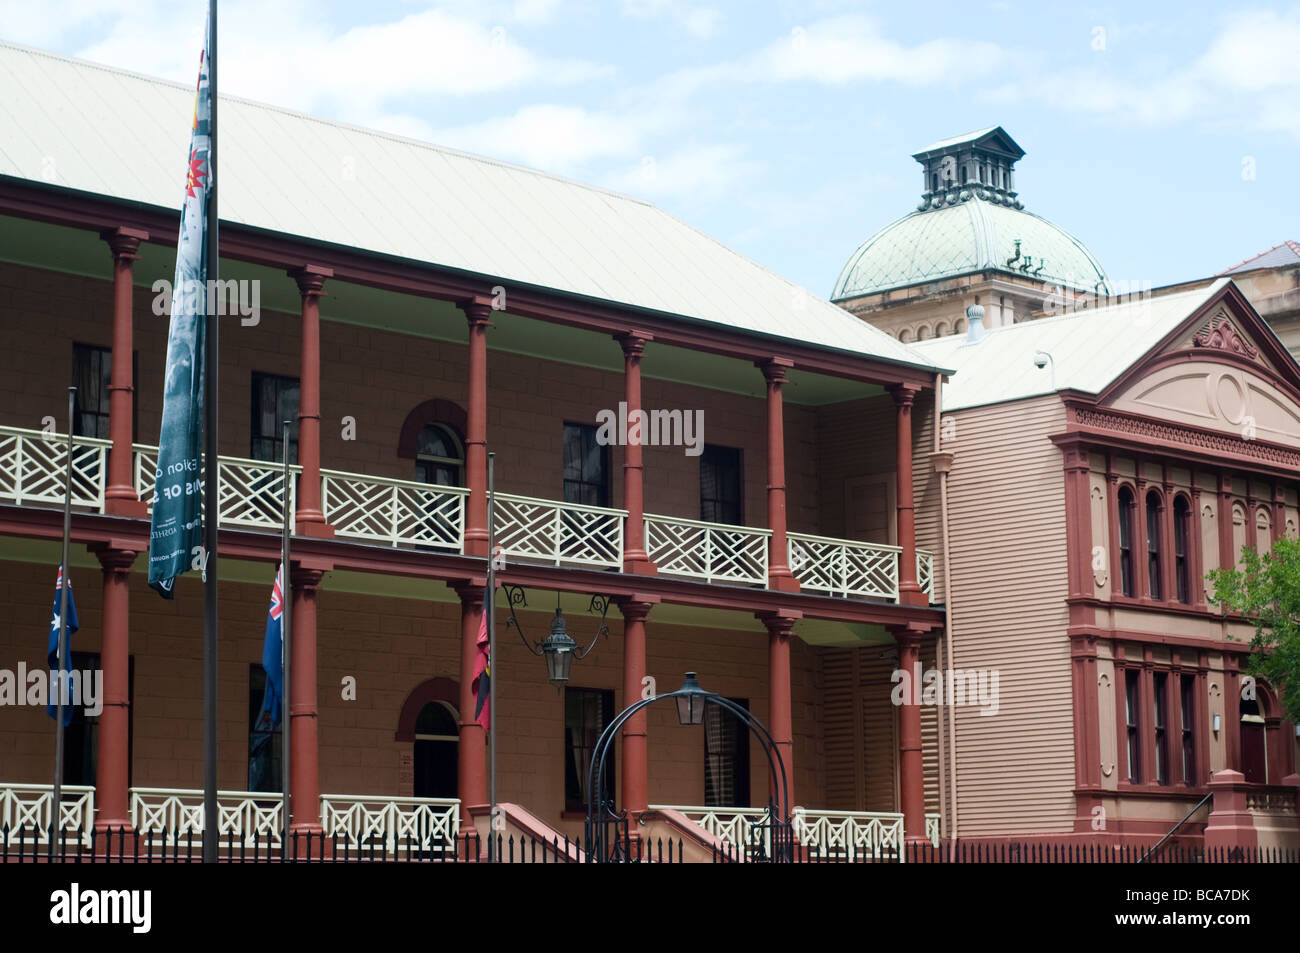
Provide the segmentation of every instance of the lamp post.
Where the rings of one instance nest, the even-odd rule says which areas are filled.
[[[606,797],[604,778],[606,754],[619,732],[631,717],[655,702],[671,699],[675,702],[679,724],[683,726],[703,725],[706,707],[711,704],[722,708],[740,719],[758,739],[768,760],[772,794],[768,809],[769,836],[766,859],[772,862],[792,862],[794,857],[788,788],[785,779],[785,766],[780,752],[766,727],[745,708],[728,699],[701,687],[694,672],[687,672],[682,687],[675,691],[640,700],[624,709],[603,731],[593,750],[587,781],[587,815],[585,823],[585,850],[589,861],[599,862],[632,861],[626,816],[617,812],[611,800]],[[615,827],[615,843],[607,845],[607,828]]]

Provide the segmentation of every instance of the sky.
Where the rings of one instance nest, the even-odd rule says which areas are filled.
[[[913,210],[920,194],[920,166],[909,156],[935,140],[999,124],[1026,150],[1015,178],[1023,203],[1084,241],[1114,280],[1158,286],[1217,273],[1300,232],[1300,3],[1246,5],[1182,2],[1101,5],[972,0],[963,3],[719,2],[680,0],[449,0],[443,3],[220,0],[219,78],[222,92],[527,165],[643,198],[824,297],[855,248],[881,227]],[[0,38],[192,85],[205,24],[206,0],[0,0]]]

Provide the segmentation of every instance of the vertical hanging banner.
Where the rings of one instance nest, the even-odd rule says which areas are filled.
[[[181,214],[166,360],[163,409],[152,513],[148,584],[166,598],[173,598],[176,578],[192,566],[202,553],[202,482],[201,447],[203,416],[204,331],[209,295],[207,290],[208,198],[213,183],[209,159],[211,114],[208,48],[212,38],[206,37],[200,64],[184,198]]]

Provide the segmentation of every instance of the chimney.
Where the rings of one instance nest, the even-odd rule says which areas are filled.
[[[983,325],[984,309],[981,305],[973,304],[966,309],[968,327],[965,344],[977,344],[986,336],[987,332]]]

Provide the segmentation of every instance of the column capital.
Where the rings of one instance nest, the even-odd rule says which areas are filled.
[[[931,625],[923,622],[908,622],[902,625],[892,626],[886,626],[887,631],[893,636],[900,647],[906,646],[911,647],[919,645],[921,638],[933,630]]]
[[[117,548],[110,544],[93,544],[88,547],[96,555],[104,572],[123,573],[129,573],[139,553],[128,549]]]
[[[639,358],[643,356],[646,344],[654,339],[651,333],[640,330],[634,329],[612,335],[613,339],[620,344],[626,358]]]
[[[463,579],[451,580],[447,583],[456,593],[463,606],[481,605],[485,602],[486,586],[487,581],[485,576]]]
[[[915,383],[900,383],[888,387],[887,389],[900,409],[912,406],[917,395],[924,389]]]
[[[780,384],[787,380],[787,371],[794,367],[794,361],[778,356],[772,357],[754,362],[755,366],[759,368],[768,382]]]
[[[795,622],[803,618],[803,611],[786,609],[760,611],[754,614],[756,619],[762,622],[767,629],[770,635],[776,636],[780,635],[791,636]]]
[[[493,312],[492,299],[485,296],[477,295],[457,301],[457,307],[464,312],[471,327],[481,326],[486,327],[492,327],[490,317]]]
[[[286,274],[295,279],[301,295],[305,298],[313,296],[318,297],[324,296],[323,287],[326,279],[333,277],[333,270],[327,267],[310,264],[305,264],[288,270]]]
[[[112,254],[115,261],[122,260],[132,261],[138,259],[137,251],[140,243],[149,239],[149,233],[142,229],[120,226],[115,228],[107,229],[100,232],[100,238],[108,243]]]
[[[318,590],[326,570],[322,568],[298,565],[292,565],[290,575],[292,589],[295,593],[306,590]]]
[[[645,621],[655,605],[659,604],[661,598],[657,595],[635,594],[629,596],[618,598],[616,603],[625,620]]]

